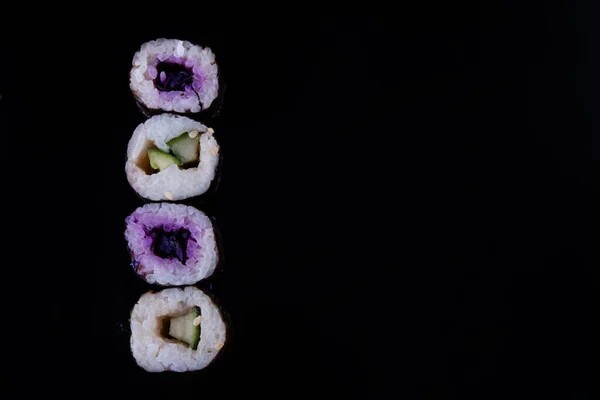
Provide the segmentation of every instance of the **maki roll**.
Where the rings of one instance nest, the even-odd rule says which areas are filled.
[[[157,293],[150,292],[143,294],[133,308],[130,317],[131,336],[130,345],[132,354],[139,366],[149,372],[173,371],[178,372],[201,370],[209,365],[224,346],[226,339],[226,326],[219,310],[207,294],[192,286],[182,288],[165,289]]]
[[[130,88],[142,110],[147,116],[158,112],[195,113],[209,109],[219,94],[220,89],[218,68],[216,63],[215,56],[210,48],[192,44],[188,41],[161,38],[143,44],[133,57],[132,66],[130,73]]]
[[[213,228],[211,221],[204,213],[193,207],[181,204],[163,203],[150,203],[138,208],[125,219],[126,225],[125,236],[132,259],[132,265],[136,273],[149,283],[167,286],[176,286],[193,284],[211,275],[215,270],[219,256]]]
[[[207,191],[216,175],[216,171],[219,161],[219,146],[213,135],[214,130],[188,117],[165,113],[150,118],[137,126],[128,144],[127,151],[127,157],[125,169],[128,181],[134,190],[142,197],[153,201],[170,200],[180,200],[201,195]]]

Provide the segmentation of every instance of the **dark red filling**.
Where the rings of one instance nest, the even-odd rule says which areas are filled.
[[[162,258],[169,259],[175,258],[184,264],[187,262],[187,248],[188,240],[192,234],[186,229],[182,228],[172,231],[166,231],[161,227],[150,230],[149,234],[153,241],[152,246],[152,251],[158,256]]]
[[[157,76],[154,80],[155,86],[159,91],[185,91],[186,86],[192,85],[194,78],[193,72],[188,69],[183,65],[174,63],[164,62],[160,62],[157,66]]]

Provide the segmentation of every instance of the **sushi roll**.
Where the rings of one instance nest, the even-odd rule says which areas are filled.
[[[131,352],[138,366],[150,372],[159,372],[168,371],[181,372],[201,370],[206,367],[214,360],[225,344],[226,338],[226,326],[218,308],[207,294],[192,286],[182,288],[169,288],[156,293],[150,292],[143,294],[133,308],[130,317],[130,326],[131,330],[130,343]]]
[[[130,72],[130,88],[139,105],[142,112],[147,116],[161,112],[190,113],[198,113],[204,110],[208,110],[215,101],[222,93],[218,68],[214,54],[210,48],[192,44],[188,41],[161,38],[144,43],[134,55]]]
[[[140,197],[154,201],[179,200],[201,195],[207,191],[215,177],[220,157],[220,148],[213,134],[214,130],[188,117],[166,113],[151,117],[136,127],[128,143],[125,170],[128,181]]]
[[[181,204],[163,203],[149,203],[138,208],[125,219],[126,226],[125,235],[132,261],[132,266],[137,274],[149,283],[165,286],[177,286],[193,284],[212,275],[216,267],[219,258],[218,249],[212,224],[208,216],[194,207]]]

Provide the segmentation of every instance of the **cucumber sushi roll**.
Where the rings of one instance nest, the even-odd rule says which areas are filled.
[[[137,126],[128,144],[126,165],[125,169],[128,181],[134,190],[142,197],[153,201],[180,200],[201,195],[207,191],[215,177],[220,155],[220,148],[213,134],[214,130],[188,117],[166,113],[151,117]]]
[[[167,286],[177,286],[193,284],[211,275],[215,270],[219,256],[213,226],[208,216],[194,207],[181,204],[163,203],[149,203],[138,208],[125,219],[126,226],[125,235],[132,261],[132,266],[137,274],[149,283]]]
[[[225,344],[226,338],[226,326],[219,310],[207,294],[192,286],[182,288],[169,288],[156,293],[150,292],[143,294],[133,308],[130,317],[131,336],[130,341],[131,352],[139,366],[149,372],[173,371],[180,372],[200,370],[208,366],[218,354]]]
[[[211,105],[219,95],[219,74],[214,53],[209,47],[202,47],[183,40],[161,38],[143,44],[139,50],[134,54],[130,76],[130,88],[142,110],[147,115],[158,112],[195,113],[209,109]]]

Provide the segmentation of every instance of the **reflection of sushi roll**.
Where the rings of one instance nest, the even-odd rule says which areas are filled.
[[[140,196],[154,201],[167,200],[179,200],[200,195],[208,190],[215,176],[219,158],[219,146],[213,135],[213,130],[198,122],[189,118],[172,114],[161,114],[152,117],[137,126],[129,142],[127,150],[126,173],[129,183]]]
[[[126,225],[125,235],[132,258],[132,263],[137,274],[148,282],[166,286],[173,286],[193,284],[209,276],[214,272],[218,259],[218,252],[213,227],[210,220],[204,213],[193,207],[181,204],[161,203],[149,203],[137,209],[125,219]]]
[[[219,94],[219,84],[218,69],[214,55],[210,48],[194,45],[187,41],[162,38],[144,43],[134,56],[130,73],[130,87],[138,102],[150,113],[154,111],[164,111],[182,113],[195,113],[208,109]]]
[[[173,371],[180,372],[199,370],[204,368],[210,364],[225,344],[226,336],[226,326],[219,310],[210,297],[195,287],[190,286],[183,288],[175,288],[165,289],[157,293],[150,292],[143,294],[133,308],[130,318],[131,331],[130,344],[132,353],[138,365],[149,372]]]

